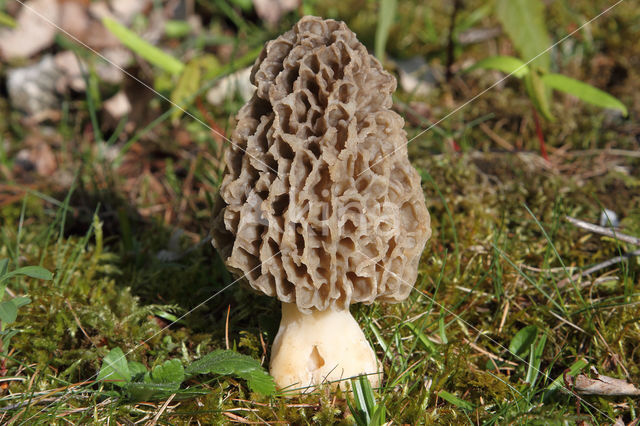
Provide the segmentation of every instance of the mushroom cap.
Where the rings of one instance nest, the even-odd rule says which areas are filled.
[[[214,211],[213,242],[231,272],[245,278],[253,288],[286,303],[295,303],[301,311],[349,308],[350,303],[379,301],[396,302],[406,299],[415,281],[420,255],[430,234],[430,221],[418,175],[408,160],[403,119],[390,109],[396,81],[366,49],[343,22],[306,16],[289,31],[266,45],[252,70],[251,81],[257,88],[253,97],[239,112],[231,146],[225,153],[225,174]]]

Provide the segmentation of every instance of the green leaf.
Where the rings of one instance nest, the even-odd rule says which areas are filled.
[[[574,362],[569,368],[569,370],[565,373],[569,376],[574,376],[584,368],[590,364],[584,359],[580,359]],[[552,391],[564,385],[564,372],[558,376],[556,378],[547,388],[548,391]]]
[[[116,347],[111,350],[105,357],[98,375],[97,380],[102,381],[111,382],[115,385],[124,388],[131,379],[131,373],[129,369],[127,361],[123,352],[120,348]]]
[[[600,107],[613,109],[621,111],[625,117],[629,114],[625,105],[616,98],[586,83],[565,76],[560,74],[548,73],[541,77],[542,81],[548,86],[552,88],[572,95],[584,101]]]
[[[385,406],[377,404],[371,385],[367,377],[363,375],[351,380],[354,401],[353,405],[348,397],[347,403],[357,425],[376,426],[383,424],[386,414]]]
[[[53,274],[46,269],[39,266],[28,266],[20,268],[6,274],[8,260],[4,259],[3,261],[0,261],[0,282],[4,281],[10,278],[17,276],[27,276],[38,279],[46,280],[50,280],[53,278]],[[5,272],[3,275],[2,273],[3,268]]]
[[[186,109],[192,98],[197,92],[199,88],[202,74],[200,65],[198,61],[191,61],[186,66],[181,74],[177,84],[171,94],[170,98],[173,103],[179,105],[181,108]],[[175,108],[172,113],[172,120],[177,120],[183,113],[183,109]]]
[[[549,104],[549,93],[537,72],[529,72],[524,78],[525,85],[528,95],[536,108],[542,115],[546,119],[550,121],[554,121],[554,118],[551,112]]]
[[[19,296],[10,300],[16,307],[18,309],[30,303],[31,303],[31,299],[28,297]]]
[[[0,12],[0,25],[5,26],[11,28],[15,28],[16,26],[16,21],[9,15],[1,11]]]
[[[377,24],[375,36],[375,56],[382,62],[386,45],[390,29],[394,21],[397,7],[397,0],[381,0],[379,7]]]
[[[135,380],[137,376],[143,375],[143,374],[147,373],[147,369],[142,363],[134,361],[128,361],[128,367],[133,380]]]
[[[233,375],[247,380],[247,385],[254,391],[266,395],[272,395],[275,391],[275,383],[272,377],[265,371],[257,360],[230,350],[217,350],[206,355],[200,359],[194,362],[186,368],[185,373],[189,376],[201,374]]]
[[[9,349],[9,345],[10,341],[15,335],[19,333],[19,330],[11,329],[10,330],[6,330],[0,331],[0,334],[2,342],[3,353],[7,353]]]
[[[478,69],[494,69],[519,78],[523,77],[529,73],[529,67],[521,60],[511,56],[495,56],[481,60],[472,66],[466,69],[465,72],[469,72]]]
[[[535,325],[530,325],[525,327],[518,331],[511,341],[509,347],[509,351],[513,354],[519,357],[522,357],[528,353],[531,346],[534,342],[537,336],[538,330]]]
[[[470,402],[463,400],[448,392],[442,390],[438,392],[439,396],[446,401],[460,408],[467,410],[473,410],[473,406]]]
[[[534,350],[530,352],[528,368],[526,377],[525,382],[529,383],[531,388],[534,386],[540,372],[540,367],[542,360],[542,354],[546,343],[547,335],[543,334],[535,346]]]
[[[174,383],[163,383],[141,382],[129,382],[124,384],[123,388],[127,394],[129,399],[133,401],[145,401],[163,399],[178,390],[179,384],[177,388]]]
[[[168,20],[165,24],[165,34],[170,38],[180,38],[185,36],[189,34],[191,30],[191,26],[187,21],[181,20]]]
[[[374,411],[371,417],[370,424],[370,425],[375,426],[381,426],[385,424],[386,424],[386,407],[383,405],[379,405]]]
[[[496,14],[501,23],[504,30],[509,36],[520,55],[525,62],[532,60],[531,65],[546,71],[550,68],[550,57],[549,52],[545,52],[552,44],[545,24],[544,9],[544,3],[540,0],[496,0]]]
[[[171,384],[176,385],[176,390],[185,379],[185,372],[182,363],[177,359],[171,359],[153,368],[147,379],[146,376],[144,381],[159,384]]]
[[[46,280],[50,280],[53,278],[53,274],[45,268],[38,266],[28,266],[20,268],[13,271],[7,275],[15,276],[19,275],[23,275],[38,279]]]
[[[182,62],[149,43],[127,28],[111,18],[105,17],[102,21],[103,25],[124,45],[154,65],[163,69],[171,74],[176,75],[180,74],[184,68],[184,64]]]
[[[0,303],[0,320],[2,323],[4,325],[12,323],[16,320],[17,316],[17,308],[15,304],[11,301],[4,301]]]

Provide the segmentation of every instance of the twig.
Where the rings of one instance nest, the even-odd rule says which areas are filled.
[[[499,356],[489,352],[481,347],[466,339],[465,338],[466,343],[473,349],[494,360],[497,360],[506,364],[514,366],[518,366],[518,364],[512,361],[510,361]]]
[[[174,392],[167,400],[166,400],[159,410],[155,415],[147,424],[149,426],[155,426],[157,423],[159,419],[170,403],[176,395]]]
[[[484,123],[480,123],[479,126],[482,131],[497,144],[508,151],[514,151],[514,146],[496,133]]]
[[[640,249],[638,249],[610,259],[606,261],[600,263],[580,273],[573,275],[570,279],[566,278],[558,283],[558,287],[562,287],[566,285],[570,280],[573,281],[578,279],[578,278],[590,275],[595,272],[626,260],[632,257],[640,256]]]
[[[84,335],[89,341],[93,346],[97,348],[96,344],[93,340],[88,334],[83,327],[79,319],[71,305],[69,301],[65,299],[65,302],[73,316],[76,323]]]
[[[569,216],[565,216],[566,220],[575,225],[582,228],[594,233],[603,235],[611,237],[616,239],[622,241],[635,245],[640,246],[640,238],[635,237],[631,236],[621,233],[617,232],[613,229],[603,227],[587,222]]]

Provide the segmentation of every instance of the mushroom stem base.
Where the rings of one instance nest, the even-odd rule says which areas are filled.
[[[332,386],[336,384],[345,389],[346,379],[360,375],[366,374],[374,387],[380,383],[382,375],[375,353],[367,341],[362,331],[349,310],[338,310],[314,311],[310,314],[301,313],[295,304],[283,303],[281,323],[272,348],[270,367],[270,373],[274,378],[278,387],[296,393],[304,393],[309,392],[319,385],[332,382]]]

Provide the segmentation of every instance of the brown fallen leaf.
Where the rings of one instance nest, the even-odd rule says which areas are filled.
[[[18,25],[13,29],[0,29],[0,57],[6,60],[18,58],[27,58],[50,46],[54,41],[55,35],[57,31],[56,27],[49,22],[53,22],[56,26],[59,22],[59,6],[56,1],[46,0],[33,0],[25,3],[25,6],[21,8],[16,19]]]
[[[590,378],[583,374],[580,374],[574,377],[568,376],[569,385],[573,385],[574,390],[581,394],[590,395],[626,396],[640,396],[640,389],[627,381],[599,374],[595,368],[591,368],[595,378]]]
[[[253,5],[258,16],[269,24],[273,25],[277,23],[283,15],[295,9],[299,6],[300,2],[299,0],[253,0]]]

